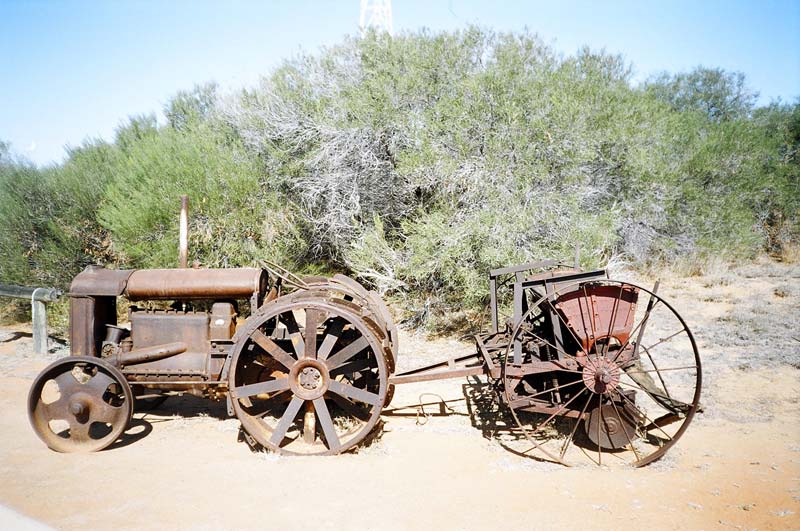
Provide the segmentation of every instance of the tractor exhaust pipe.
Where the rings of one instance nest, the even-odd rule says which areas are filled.
[[[187,344],[183,342],[175,342],[136,349],[125,352],[119,352],[108,360],[118,367],[140,364],[167,358],[186,352],[188,348]]]
[[[181,195],[181,205],[179,225],[179,268],[188,268],[188,195]]]

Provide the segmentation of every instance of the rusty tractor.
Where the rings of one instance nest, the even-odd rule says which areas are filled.
[[[300,278],[272,264],[259,268],[211,269],[186,268],[185,237],[181,237],[181,269],[113,270],[91,266],[76,276],[70,288],[70,355],[51,364],[36,378],[29,393],[28,412],[34,431],[53,451],[98,451],[116,442],[129,425],[134,408],[153,407],[170,395],[189,394],[226,401],[228,414],[238,418],[248,441],[270,450],[289,455],[332,455],[354,449],[379,431],[382,410],[390,404],[395,385],[450,378],[478,377],[493,390],[508,419],[509,447],[520,454],[567,465],[583,463],[645,465],[661,457],[682,436],[700,406],[701,365],[695,340],[681,316],[652,288],[609,279],[604,270],[586,271],[553,261],[536,262],[489,272],[491,328],[475,337],[476,353],[397,374],[398,336],[392,316],[379,296],[346,276]],[[127,299],[127,327],[117,326],[118,304]],[[510,318],[502,319],[503,300],[511,300]]]

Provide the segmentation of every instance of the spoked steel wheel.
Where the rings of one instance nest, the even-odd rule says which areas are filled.
[[[129,385],[122,374],[115,368],[99,358],[76,356],[71,356],[56,361],[41,372],[34,382],[28,397],[28,412],[30,421],[36,433],[51,449],[62,452],[87,452],[100,450],[114,443],[127,427],[132,414],[133,396]]]
[[[625,282],[610,280],[592,280],[562,288],[536,301],[513,330],[503,365],[503,393],[521,433],[519,452],[567,465],[591,464],[643,466],[661,457],[682,436],[699,407],[701,384],[701,362],[693,336],[683,319],[668,303],[651,290]]]
[[[330,300],[310,292],[303,292],[266,305],[248,321],[235,343],[229,380],[229,387],[235,412],[245,431],[264,447],[285,454],[298,455],[327,455],[341,453],[356,446],[375,429],[387,397],[388,363],[391,354],[375,333],[375,324],[362,316],[359,305],[340,300]]]
[[[304,279],[310,289],[319,289],[324,291],[327,298],[339,298],[357,303],[364,308],[368,308],[369,318],[379,326],[381,331],[385,331],[387,336],[383,339],[390,349],[393,363],[396,363],[399,347],[399,340],[397,328],[390,311],[386,304],[377,292],[367,290],[359,283],[351,278],[341,274],[337,274],[330,278],[324,277],[309,277]]]

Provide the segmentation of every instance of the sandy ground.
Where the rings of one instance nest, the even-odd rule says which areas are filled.
[[[481,393],[481,385],[463,380],[400,386],[385,423],[382,437],[357,453],[327,458],[292,458],[253,452],[239,438],[237,420],[225,418],[223,405],[192,398],[169,399],[157,413],[138,414],[122,440],[106,451],[90,455],[58,454],[49,450],[35,436],[27,421],[25,402],[32,379],[51,360],[67,353],[62,346],[46,357],[32,355],[30,337],[15,338],[25,327],[0,328],[0,412],[0,525],[2,529],[36,529],[36,521],[60,529],[492,529],[640,529],[800,529],[800,317],[800,266],[764,262],[732,270],[725,268],[709,276],[666,280],[660,293],[674,302],[697,336],[704,365],[704,413],[698,416],[680,442],[660,461],[644,469],[566,468],[520,457],[506,450],[482,428],[486,421],[472,397]],[[472,345],[448,339],[430,340],[404,333],[399,370],[471,351]],[[430,416],[420,416],[418,403],[445,400],[452,411],[427,405]]]

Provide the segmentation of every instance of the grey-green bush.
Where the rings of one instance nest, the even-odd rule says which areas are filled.
[[[63,165],[38,169],[3,150],[0,160],[0,280],[63,283],[90,260],[128,267],[163,267],[176,265],[178,196],[191,196],[191,253],[207,266],[249,265],[264,257],[303,271],[346,271],[373,285],[408,309],[413,322],[425,325],[480,311],[487,299],[487,269],[544,257],[569,258],[580,245],[584,267],[595,267],[613,259],[644,267],[679,261],[746,259],[766,250],[777,255],[798,242],[800,103],[775,102],[760,108],[743,75],[703,66],[685,73],[665,73],[638,85],[631,80],[631,66],[621,56],[585,49],[573,55],[559,54],[530,33],[499,34],[474,27],[450,33],[371,34],[285,61],[253,88],[223,95],[213,83],[180,92],[164,108],[167,124],[159,124],[153,115],[135,117],[119,129],[113,143],[90,142],[72,152]]]

